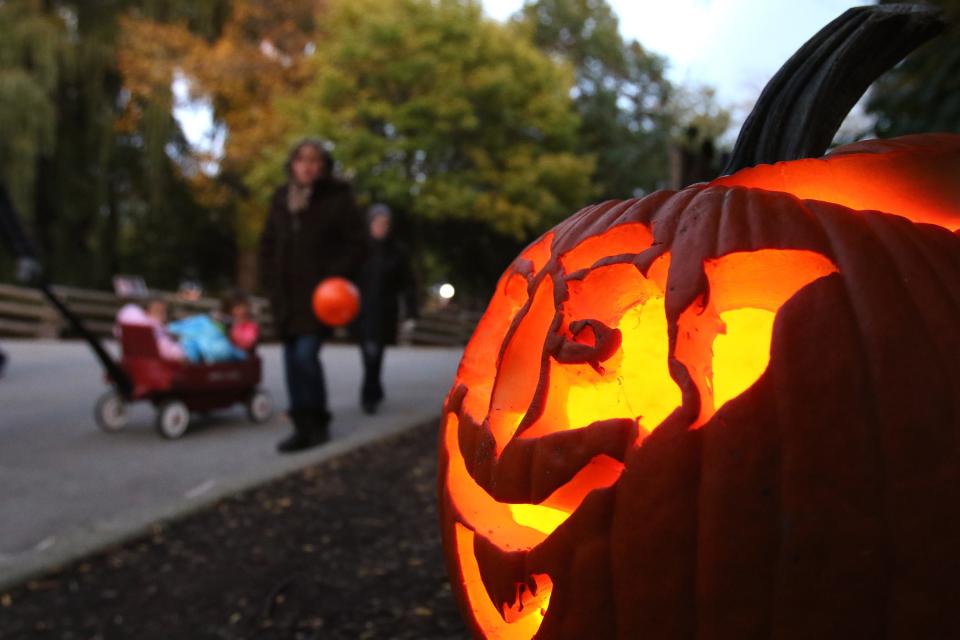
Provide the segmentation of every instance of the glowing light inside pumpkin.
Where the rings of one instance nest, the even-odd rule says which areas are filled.
[[[681,403],[680,389],[669,376],[667,327],[663,297],[657,297],[628,311],[617,326],[622,334],[621,356],[619,366],[611,368],[593,384],[571,386],[568,393],[567,414],[570,425],[586,425],[597,419],[629,416],[638,418],[644,426],[650,429],[655,427]]]
[[[587,238],[559,258],[564,271],[568,274],[594,266],[598,261],[619,255],[633,254],[653,244],[653,235],[649,228],[639,223],[630,223],[617,226],[601,234]]]
[[[704,269],[709,285],[709,300],[705,307],[701,299],[681,314],[678,323],[678,338],[674,356],[686,366],[699,390],[701,403],[699,418],[693,426],[698,427],[706,423],[722,405],[743,393],[762,375],[768,366],[775,318],[781,307],[801,289],[815,280],[837,271],[836,266],[825,256],[812,251],[767,249],[750,252],[736,252],[706,262]]]
[[[669,375],[667,324],[664,308],[664,300],[661,295],[635,305],[625,313],[616,325],[622,336],[621,348],[611,359],[601,364],[602,372],[587,364],[562,364],[551,360],[550,381],[546,409],[540,419],[523,434],[523,438],[536,438],[559,430],[585,427],[596,421],[623,417],[638,419],[646,429],[652,430],[681,403],[681,391]]]
[[[447,415],[444,437],[445,447],[449,457],[447,470],[446,485],[451,498],[464,523],[474,530],[481,531],[488,540],[503,550],[524,550],[532,548],[544,540],[547,533],[517,522],[514,518],[510,505],[496,501],[470,476],[459,445],[457,416],[451,413]]]
[[[519,423],[527,412],[539,381],[544,345],[555,315],[553,282],[550,278],[545,278],[539,284],[526,314],[509,340],[502,356],[493,391],[489,414],[489,424],[497,446],[498,455],[513,436]]]
[[[720,318],[725,327],[725,332],[717,335],[713,343],[713,369],[712,387],[715,405],[719,407],[739,395],[753,384],[765,371],[769,362],[770,350],[775,313],[765,309],[745,308],[721,313]]]
[[[619,478],[623,470],[623,464],[605,455],[598,455],[593,458],[568,482],[556,490],[540,504],[510,504],[511,515],[517,524],[537,530],[546,535],[553,533],[579,506],[591,491],[612,486]]]
[[[664,254],[650,267],[650,277],[646,277],[631,263],[617,263],[595,268],[584,279],[569,281],[569,298],[562,306],[564,324],[589,317],[621,331],[621,346],[613,356],[596,367],[592,364],[549,362],[549,385],[544,413],[521,437],[532,438],[561,430],[585,427],[596,421],[618,418],[637,419],[646,431],[652,430],[681,404],[681,391],[669,374],[669,345],[663,290],[669,256]]]
[[[527,640],[537,632],[548,607],[552,582],[546,574],[533,574],[537,591],[521,590],[512,604],[503,604],[500,612],[491,600],[484,584],[474,550],[475,531],[480,531],[487,540],[504,550],[529,550],[542,542],[574,512],[592,490],[611,486],[618,480],[623,468],[623,464],[604,455],[597,455],[568,482],[559,488],[540,505],[500,503],[496,501],[473,480],[468,471],[459,444],[457,415],[450,413],[445,420],[443,439],[448,458],[446,485],[450,498],[465,524],[455,523],[455,542],[464,591],[476,620],[488,638]]]
[[[498,355],[511,324],[528,299],[528,278],[543,268],[549,258],[553,234],[547,233],[522,252],[520,256],[501,278],[490,302],[466,348],[457,371],[457,380],[467,386],[468,392],[464,400],[464,409],[479,423],[487,415],[497,371]],[[530,274],[514,270],[514,266],[530,265]]]
[[[443,440],[448,456],[446,484],[453,503],[463,520],[470,528],[481,532],[492,543],[505,551],[528,550],[539,544],[574,512],[593,489],[609,487],[616,482],[623,470],[623,464],[605,455],[595,456],[572,478],[539,504],[514,504],[495,501],[470,475],[459,444],[457,415],[450,413],[446,416]]]
[[[518,504],[509,504],[511,514],[515,522],[522,526],[528,527],[547,534],[553,531],[569,517],[569,512],[558,509],[536,505]]]
[[[527,299],[527,279],[519,273],[508,272],[501,279],[496,291],[465,350],[457,371],[457,380],[467,385],[469,391],[464,399],[464,410],[478,422],[482,421],[487,413],[494,383],[496,376],[497,354],[511,322]]]

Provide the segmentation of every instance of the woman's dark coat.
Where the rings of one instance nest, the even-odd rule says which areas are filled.
[[[359,340],[372,341],[384,344],[396,344],[400,315],[400,299],[404,301],[404,314],[408,319],[418,315],[416,288],[408,252],[404,246],[389,237],[385,240],[369,240],[365,259],[358,281],[361,292],[361,310],[354,328]]]
[[[0,244],[5,245],[14,257],[34,257],[35,252],[32,245],[24,232],[8,194],[4,186],[0,183]]]
[[[326,277],[340,276],[355,280],[363,261],[366,238],[365,226],[348,184],[335,179],[321,179],[315,183],[309,203],[300,213],[291,213],[287,205],[287,186],[281,187],[273,195],[269,214],[261,238],[259,256],[261,282],[271,302],[276,332],[282,338],[328,331],[316,318],[312,310],[312,295],[317,284]]]

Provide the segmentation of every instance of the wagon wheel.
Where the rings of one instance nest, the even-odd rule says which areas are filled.
[[[168,400],[159,405],[156,420],[155,426],[159,434],[166,439],[177,439],[183,436],[186,432],[189,426],[190,420],[190,413],[185,403],[179,400]]]
[[[100,429],[108,433],[115,433],[123,429],[127,424],[128,417],[127,410],[127,404],[122,395],[114,390],[110,390],[102,395],[96,402],[94,412],[95,421]]]
[[[257,389],[246,403],[246,409],[248,417],[254,423],[262,423],[267,421],[273,414],[273,403],[272,396],[266,391],[261,389]]]

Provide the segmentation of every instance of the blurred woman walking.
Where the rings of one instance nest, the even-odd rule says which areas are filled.
[[[0,246],[4,246],[16,260],[16,280],[23,285],[36,285],[42,277],[42,271],[32,244],[28,239],[22,227],[5,186],[0,182]],[[5,352],[0,349],[0,379],[5,372],[8,357]]]
[[[349,184],[333,177],[333,159],[319,140],[306,139],[293,146],[286,164],[288,182],[274,193],[268,218],[261,238],[259,258],[262,283],[271,301],[275,330],[282,341],[289,403],[289,414],[294,427],[294,434],[277,445],[280,452],[297,451],[321,444],[329,439],[329,424],[331,420],[323,371],[319,356],[322,343],[331,336],[331,329],[318,321],[311,308],[312,293],[320,281],[331,276],[355,278],[363,260],[365,242],[364,226]]]
[[[404,318],[416,318],[418,313],[416,288],[410,264],[409,252],[391,234],[391,211],[386,204],[376,204],[368,211],[368,225],[369,229],[367,255],[359,279],[361,294],[361,308],[356,324],[357,337],[360,346],[364,371],[364,377],[361,392],[361,406],[366,413],[374,414],[384,397],[381,377],[385,346],[396,343],[398,327],[401,316],[400,304],[402,299]]]

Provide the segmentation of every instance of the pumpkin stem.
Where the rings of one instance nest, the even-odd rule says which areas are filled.
[[[945,26],[941,10],[924,5],[889,4],[851,8],[836,18],[805,43],[781,68],[765,87],[740,132],[729,162],[722,173],[729,174],[746,167],[808,157],[820,157],[825,153],[845,117],[873,81],[919,46],[940,33]]]

